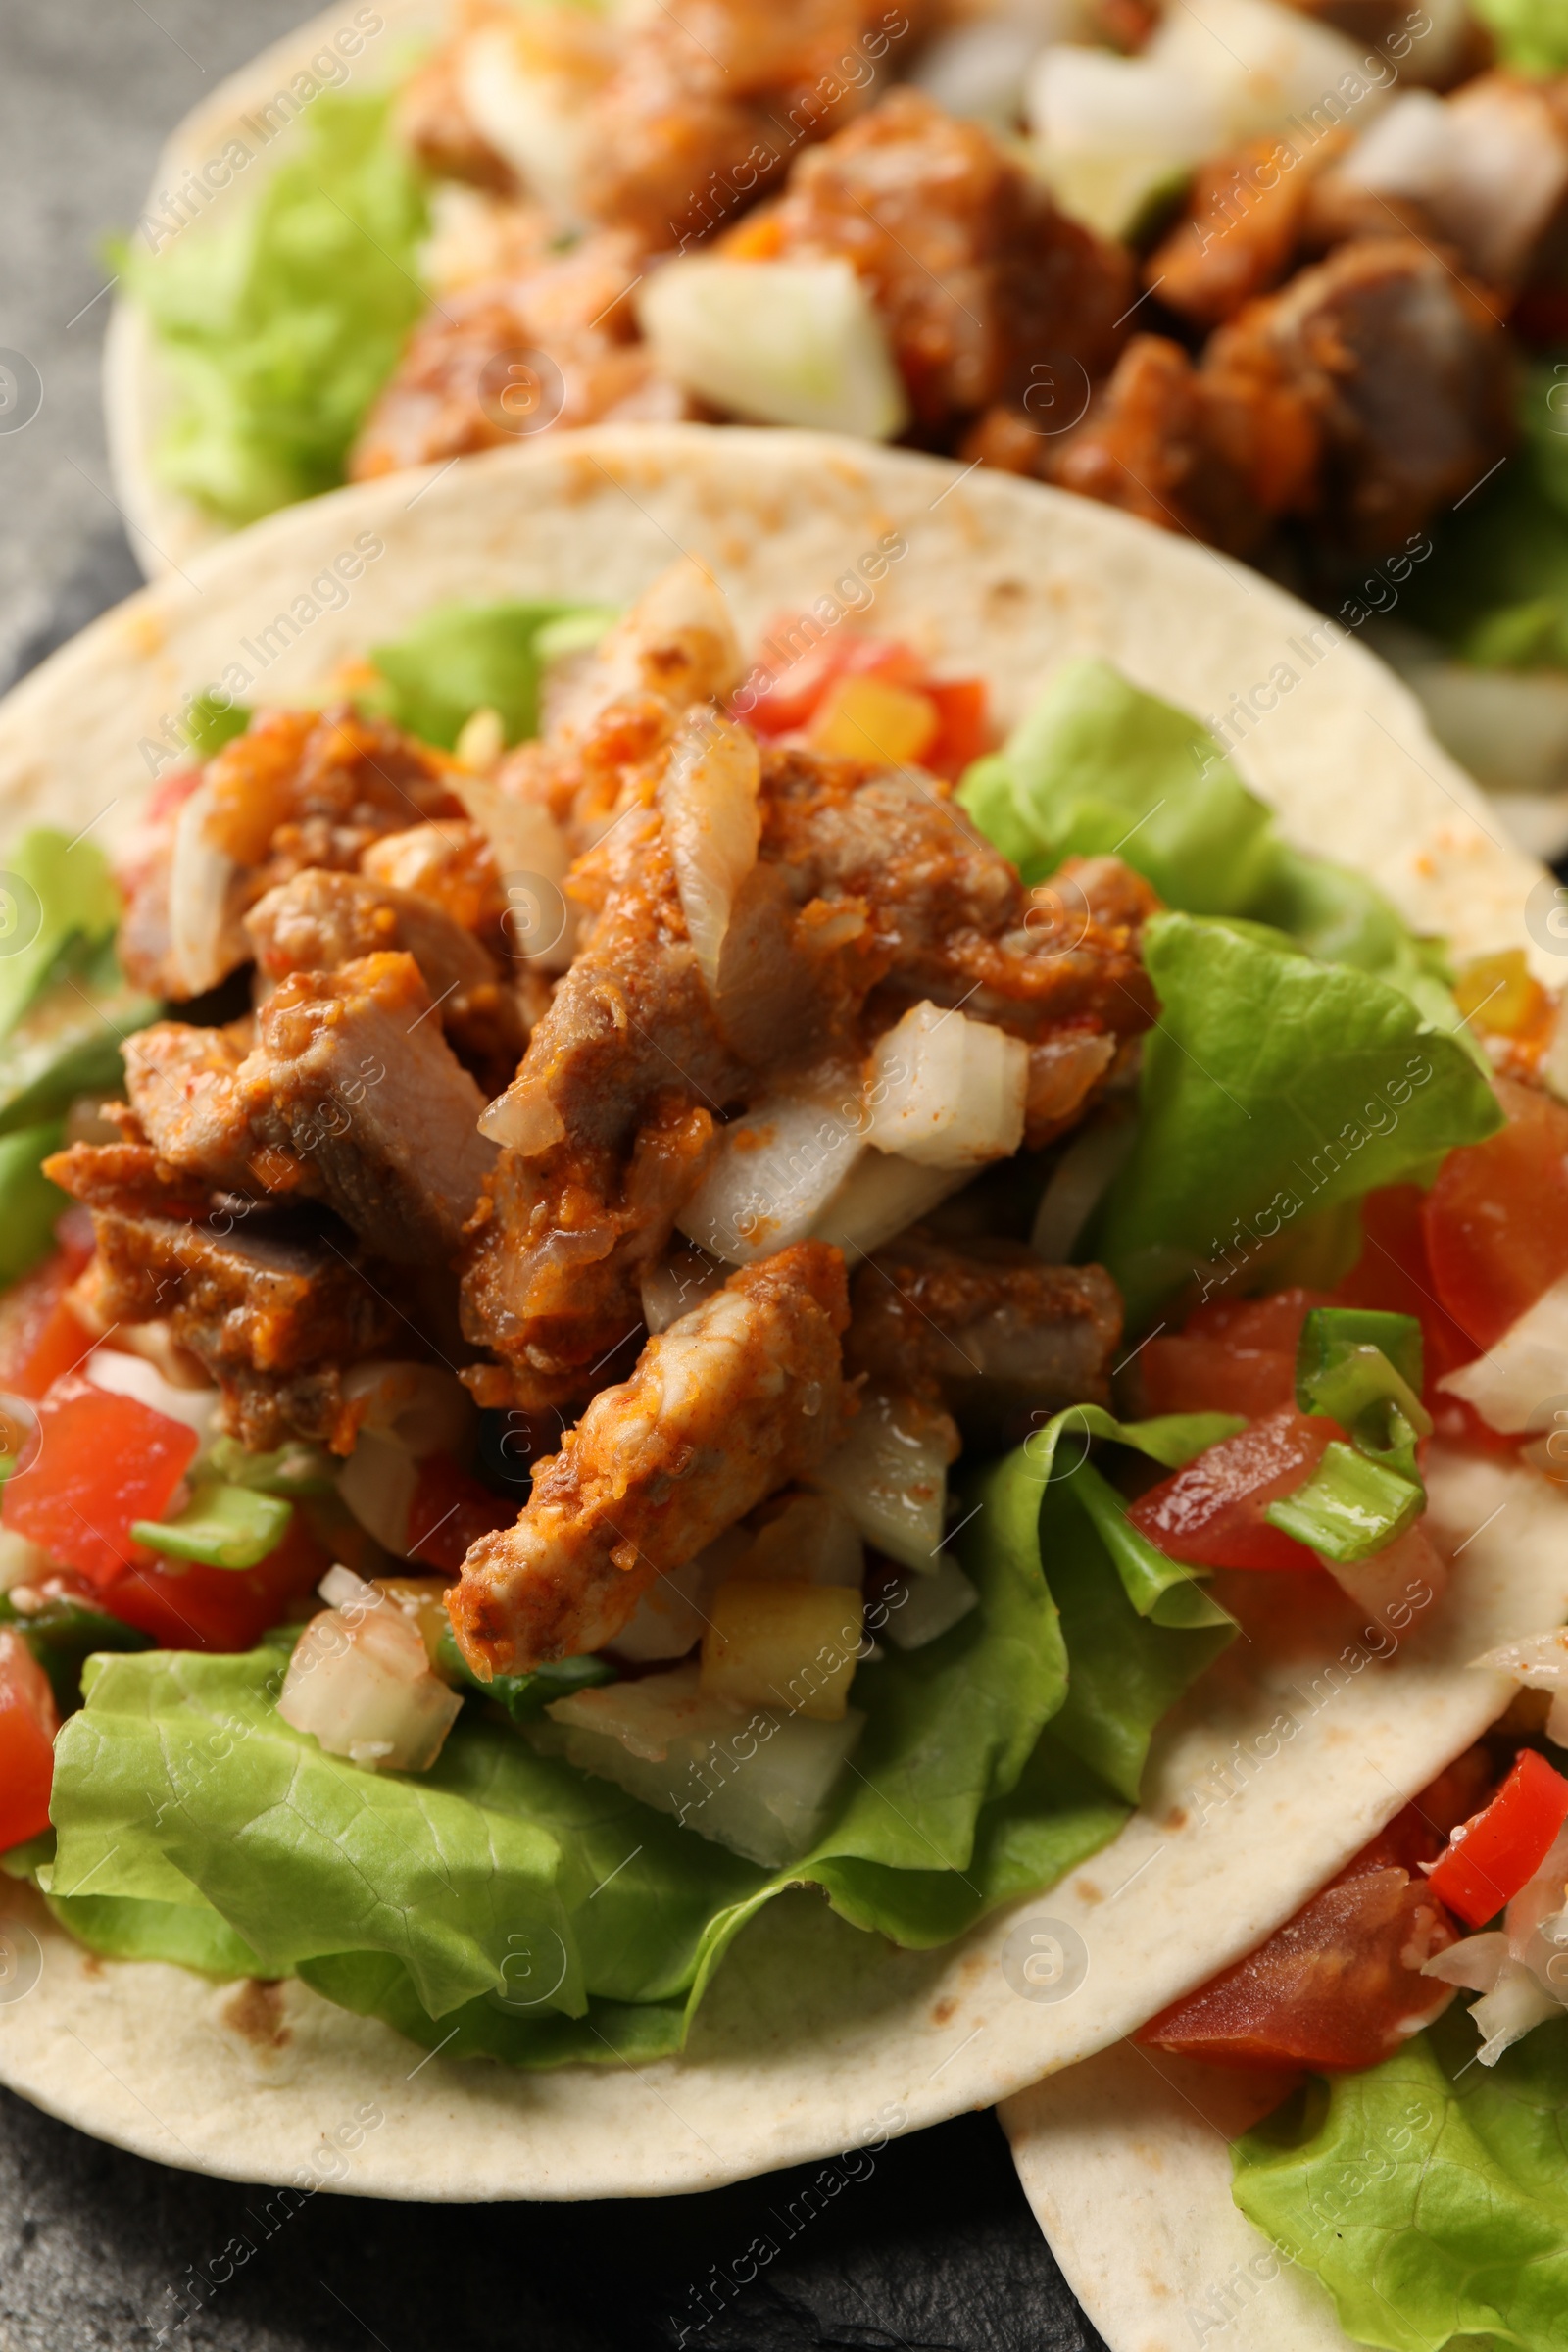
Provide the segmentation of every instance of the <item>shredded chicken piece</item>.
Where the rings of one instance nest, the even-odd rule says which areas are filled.
[[[856,1276],[845,1354],[848,1372],[869,1374],[874,1385],[906,1389],[929,1404],[942,1404],[989,1444],[1024,1432],[1034,1417],[1079,1402],[1109,1403],[1109,1365],[1122,1332],[1122,1305],[1115,1284],[1103,1268],[1048,1266],[1022,1244],[973,1239],[960,1248],[936,1241],[917,1227],[868,1259]]]
[[[494,1158],[494,1149],[476,1130],[484,1099],[442,1036],[430,996],[412,955],[380,952],[352,961],[333,972],[296,973],[285,979],[258,1016],[258,1045],[241,1072],[255,1131],[307,1164],[325,1199],[379,1254],[400,1262],[451,1261]]]
[[[511,1082],[527,1035],[517,998],[502,979],[495,959],[466,927],[431,897],[363,877],[309,868],[268,894],[248,913],[245,924],[263,979],[273,983],[299,971],[332,971],[365,955],[388,951],[412,954],[427,987],[448,1040],[492,1093]]]
[[[1001,402],[1022,402],[1047,368],[1100,375],[1114,358],[1133,288],[1129,256],[1059,213],[1041,184],[981,124],[953,118],[916,90],[898,87],[866,115],[796,164],[786,193],[767,213],[735,232],[735,250],[766,257],[842,256],[867,283],[884,319],[918,420],[929,430]]]
[[[600,1393],[558,1454],[536,1465],[531,1495],[514,1528],[481,1539],[470,1550],[448,1608],[464,1656],[486,1678],[600,1647],[625,1626],[654,1577],[678,1568],[769,1494],[821,1462],[840,1434],[844,1406],[839,1340],[849,1318],[842,1255],[822,1245],[806,1242],[733,1275],[722,1289],[647,1344],[629,1382]]]

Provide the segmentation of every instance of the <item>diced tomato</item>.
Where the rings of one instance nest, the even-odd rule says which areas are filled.
[[[438,1453],[420,1459],[406,1542],[409,1555],[451,1575],[460,1571],[468,1548],[479,1537],[514,1523],[518,1505],[496,1494],[444,1454]]]
[[[194,793],[203,781],[204,770],[198,766],[173,771],[154,785],[143,808],[144,822],[155,824],[172,815]]]
[[[1439,1298],[1429,1254],[1424,1211],[1427,1199],[1417,1186],[1405,1184],[1387,1188],[1365,1196],[1361,1212],[1363,1247],[1358,1262],[1335,1289],[1334,1303],[1414,1315],[1422,1326],[1425,1389],[1429,1409],[1436,1409],[1444,1395],[1435,1386],[1446,1373],[1475,1358],[1481,1346],[1456,1320]]]
[[[1521,1750],[1513,1769],[1489,1806],[1456,1829],[1449,1845],[1429,1876],[1433,1891],[1472,1928],[1479,1928],[1503,1907],[1534,1875],[1568,1817],[1568,1782],[1534,1750]]]
[[[7,1850],[48,1829],[53,1761],[53,1742],[60,1724],[49,1681],[21,1635],[13,1628],[0,1629],[0,1850]]]
[[[1568,1107],[1537,1088],[1500,1078],[1496,1083],[1508,1125],[1484,1142],[1449,1152],[1423,1206],[1423,1224],[1435,1290],[1443,1305],[1481,1350],[1494,1347],[1506,1329],[1568,1270]]]
[[[1294,1402],[1296,1359],[1302,1322],[1311,1307],[1332,1303],[1330,1294],[1295,1287],[1258,1299],[1221,1300],[1197,1308],[1178,1335],[1159,1335],[1148,1342],[1137,1359],[1143,1368],[1144,1403],[1149,1414],[1226,1411],[1255,1418]]]
[[[149,1634],[163,1648],[230,1651],[251,1648],[268,1629],[285,1620],[291,1606],[311,1593],[330,1564],[330,1556],[312,1534],[298,1509],[286,1535],[274,1551],[250,1571],[231,1571],[202,1564],[158,1560],[131,1568],[97,1596],[97,1604],[122,1621]]]
[[[989,718],[986,681],[979,678],[926,683],[923,690],[937,708],[938,726],[936,735],[924,753],[922,763],[929,771],[949,781],[957,781],[971,762],[992,748],[994,737]]]
[[[0,1297],[0,1389],[37,1401],[54,1382],[80,1361],[92,1341],[66,1301],[66,1294],[86,1260],[64,1249],[24,1275]]]
[[[1331,1418],[1302,1415],[1291,1404],[1270,1413],[1242,1432],[1210,1447],[1129,1506],[1132,1523],[1165,1555],[1192,1565],[1259,1570],[1322,1570],[1314,1553],[1265,1522],[1266,1505],[1300,1487],[1318,1465],[1329,1443],[1343,1434]]]
[[[771,737],[807,727],[833,682],[845,675],[870,675],[896,686],[924,688],[924,664],[911,649],[896,642],[858,636],[842,627],[827,632],[795,660],[772,671],[770,681],[752,696],[743,690],[741,715],[755,731]],[[789,648],[808,625],[798,615],[778,615],[763,636],[761,670],[770,670],[776,648]]]
[[[195,1430],[126,1396],[102,1389],[74,1373],[56,1382],[39,1403],[37,1428],[17,1472],[6,1483],[0,1508],[0,1524],[43,1547],[53,1559],[100,1587],[151,1556],[130,1539],[130,1526],[138,1519],[163,1520],[198,1446]]]
[[[1459,1933],[1418,1869],[1440,1839],[1433,1819],[1441,1819],[1450,1776],[1446,1776],[1384,1829],[1346,1868],[1258,1949],[1152,2020],[1137,2035],[1137,2040],[1217,2064],[1248,2068],[1298,2066],[1335,2070],[1364,2068],[1379,2062],[1448,2004],[1454,1988],[1420,1974],[1420,1962],[1455,1942]]]

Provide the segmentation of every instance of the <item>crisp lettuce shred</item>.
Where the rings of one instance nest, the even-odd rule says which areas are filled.
[[[1497,44],[1499,63],[1529,74],[1547,75],[1568,70],[1568,19],[1559,0],[1470,0],[1475,14],[1493,34]]]
[[[820,1886],[840,1920],[917,1949],[947,1942],[994,1907],[1051,1884],[1116,1836],[1133,1803],[1156,1723],[1235,1631],[1187,1572],[1144,1553],[1111,1488],[1085,1458],[1090,1437],[1115,1440],[1174,1466],[1237,1426],[1227,1416],[1186,1416],[1125,1427],[1091,1408],[1073,1408],[975,1480],[969,1501],[983,1504],[959,1543],[981,1604],[935,1643],[862,1664],[854,1694],[869,1719],[835,1820],[812,1853],[772,1875],[532,1746],[480,1698],[469,1704],[434,1769],[420,1776],[372,1774],[325,1753],[275,1711],[290,1635],[242,1656],[157,1652],[94,1658],[82,1676],[86,1702],[61,1733],[54,1783],[58,1852],[35,1869],[62,1923],[104,1952],[172,1959],[216,1973],[296,1974],[340,2004],[379,2016],[431,2046],[458,2029],[447,2055],[485,2053],[526,2066],[674,2050],[719,1961],[756,1913],[773,1945],[798,1932],[774,1897],[798,1883]]]
[[[1397,2352],[1505,2344],[1523,2352],[1562,2352],[1568,2284],[1568,2017],[1539,2026],[1490,2069],[1474,2066],[1475,2034],[1462,2010],[1450,2009],[1440,2022],[1370,2071],[1312,2082],[1233,2148],[1235,2202],[1290,2260],[1316,2275],[1333,2299],[1344,2330],[1357,2342]]]
[[[161,480],[224,520],[237,525],[340,483],[350,443],[427,300],[416,273],[417,251],[428,222],[423,183],[389,132],[387,98],[323,92],[302,122],[303,150],[209,225],[195,223],[158,254],[126,242],[114,256],[133,297],[145,308],[179,397],[156,456]]]
[[[479,710],[493,710],[501,720],[505,742],[510,745],[538,733],[540,684],[546,662],[558,653],[594,643],[615,617],[614,609],[559,602],[517,601],[478,605],[447,604],[430,609],[403,639],[373,649],[371,658],[383,684],[368,698],[400,727],[432,744],[452,749],[466,720]]]
[[[1493,1133],[1502,1120],[1479,1057],[1459,1025],[1441,957],[1364,878],[1293,849],[1200,722],[1132,685],[1104,662],[1086,660],[1064,665],[1004,747],[969,769],[958,796],[979,826],[1036,881],[1070,856],[1116,852],[1152,881],[1171,909],[1147,926],[1144,953],[1162,1011],[1145,1046],[1138,1142],[1086,1236],[1083,1253],[1105,1264],[1123,1289],[1130,1326],[1144,1328],[1169,1297],[1195,1281],[1209,1288],[1248,1265],[1279,1265],[1302,1236],[1316,1252],[1277,1278],[1333,1282],[1356,1254],[1355,1204],[1368,1190],[1424,1173],[1444,1151]]]

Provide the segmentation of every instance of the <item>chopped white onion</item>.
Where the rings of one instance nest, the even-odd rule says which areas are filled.
[[[707,1621],[706,1603],[714,1572],[711,1546],[682,1567],[659,1575],[644,1592],[630,1620],[606,1647],[610,1655],[632,1664],[685,1657],[701,1638]]]
[[[11,1530],[0,1526],[0,1592],[11,1593],[16,1588],[35,1585],[51,1573],[51,1562],[47,1550]]]
[[[1433,1955],[1422,1964],[1421,1973],[1450,1984],[1485,1994],[1494,1989],[1510,1957],[1507,1933],[1497,1930],[1470,1936]]]
[[[935,1573],[944,1531],[947,1492],[947,1467],[955,1452],[952,1423],[909,1396],[867,1386],[847,1439],[805,1482],[835,1500],[868,1543],[901,1564],[928,1575]]]
[[[415,1456],[387,1436],[362,1430],[353,1451],[337,1474],[337,1491],[358,1523],[386,1549],[399,1557],[406,1554],[409,1524],[418,1474]]]
[[[810,1229],[810,1237],[838,1247],[854,1259],[878,1249],[969,1181],[973,1168],[945,1169],[926,1166],[906,1157],[867,1147],[853,1163],[847,1176],[817,1216]]]
[[[510,950],[544,971],[559,972],[567,968],[575,951],[576,926],[560,892],[572,858],[564,834],[542,804],[506,790],[487,777],[454,773],[448,779],[470,818],[487,837],[510,911],[503,919]]]
[[[341,1388],[346,1402],[360,1407],[356,1428],[388,1440],[416,1459],[438,1451],[456,1452],[466,1441],[473,1423],[474,1408],[467,1392],[454,1374],[443,1367],[425,1362],[383,1359],[362,1362],[343,1373]]]
[[[195,1389],[172,1385],[147,1357],[101,1346],[88,1354],[82,1368],[87,1378],[98,1388],[132,1397],[152,1409],[194,1430],[204,1442],[210,1437],[220,1400],[218,1389]]]
[[[552,703],[549,731],[553,735],[581,734],[610,704],[640,691],[678,695],[682,712],[693,701],[724,701],[742,678],[742,654],[726,599],[709,569],[689,556],[669,565],[602,637],[591,659],[559,691]]]
[[[175,824],[169,879],[169,921],[171,960],[187,998],[215,987],[229,972],[250,959],[250,948],[231,901],[232,886],[239,871],[236,861],[210,840],[207,826],[214,808],[214,788],[210,781],[203,783],[182,805]]]
[[[462,45],[457,63],[461,100],[490,145],[502,156],[527,187],[567,223],[582,223],[576,193],[587,122],[586,104],[605,78],[611,63],[605,38],[592,11],[556,9],[514,15],[481,25]]]
[[[864,1119],[858,1102],[841,1103],[813,1096],[794,1096],[767,1101],[723,1130],[714,1158],[677,1217],[678,1229],[713,1256],[733,1265],[748,1264],[810,1234],[862,1152]]]
[[[737,891],[756,862],[760,829],[759,806],[760,755],[756,737],[747,729],[705,709],[690,715],[671,748],[660,791],[660,805],[689,936],[710,996],[716,994],[719,957]]]
[[[1511,1958],[1505,1961],[1494,1989],[1472,2005],[1469,2013],[1484,2040],[1477,2054],[1481,2064],[1492,2067],[1506,2050],[1538,2025],[1562,2012],[1558,2000],[1521,1961]]]
[[[1186,0],[1166,13],[1143,54],[1145,60],[1176,74],[1190,92],[1206,94],[1219,112],[1221,131],[1217,146],[1267,135],[1292,123],[1309,140],[1332,135],[1344,123],[1368,122],[1387,97],[1393,75],[1379,85],[1367,75],[1362,49],[1322,22],[1269,0]]]
[[[1130,1117],[1108,1117],[1091,1122],[1067,1145],[1042,1196],[1030,1236],[1031,1248],[1050,1264],[1067,1264],[1089,1219],[1129,1155],[1137,1134],[1136,1122]]]
[[[533,1744],[615,1785],[690,1829],[768,1868],[782,1868],[809,1849],[823,1826],[836,1784],[864,1724],[864,1715],[853,1707],[836,1723],[775,1709],[742,1710],[702,1694],[695,1664],[572,1694],[546,1709],[549,1722],[529,1729]]]
[[[639,321],[662,371],[704,399],[753,421],[836,432],[876,441],[892,439],[908,420],[908,404],[881,318],[864,283],[846,260],[752,261],[693,253],[667,262],[649,275],[638,297]]]
[[[864,1553],[860,1538],[850,1516],[828,1496],[816,1494],[795,1494],[743,1548],[725,1562],[721,1577],[732,1575],[751,1581],[795,1581],[859,1590],[864,1577]]]
[[[651,1336],[662,1332],[724,1285],[729,1267],[690,1242],[640,1272],[639,1292],[644,1323]]]
[[[1525,270],[1536,242],[1553,217],[1568,186],[1568,139],[1544,89],[1500,76],[1486,76],[1446,101],[1421,91],[1405,92],[1361,138],[1339,170],[1348,183],[1378,192],[1418,198],[1442,231],[1458,245],[1473,269],[1493,281],[1507,284]]]
[[[314,1735],[325,1752],[343,1756],[360,1765],[409,1771],[426,1770],[436,1759],[463,1703],[459,1695],[431,1672],[423,1638],[414,1618],[355,1578],[356,1591],[347,1607],[331,1607],[308,1623],[293,1651],[278,1703],[278,1713],[297,1730]]]
[[[1027,113],[1042,170],[1062,209],[1102,235],[1119,236],[1131,228],[1156,192],[1225,143],[1223,113],[1212,95],[1178,69],[1145,57],[1125,58],[1095,48],[1065,45],[1047,48],[1027,78]]]
[[[539,1155],[565,1138],[565,1125],[543,1081],[524,1065],[524,1073],[488,1104],[475,1123],[481,1133],[496,1144],[517,1150],[525,1158]]]
[[[875,1043],[869,1060],[865,1139],[877,1148],[937,1169],[968,1169],[1016,1152],[1023,1139],[1028,1071],[1027,1044],[997,1027],[926,1001],[916,1005]]]
[[[1056,6],[1041,8],[1010,7],[978,20],[956,24],[926,44],[909,78],[949,114],[980,120],[1004,136],[1012,131],[1022,111],[1028,71],[1044,41],[1068,39],[1078,30],[1081,12],[1070,0]]]
[[[1494,1430],[1510,1435],[1552,1427],[1551,1403],[1568,1392],[1568,1277],[1563,1277],[1507,1329],[1495,1346],[1478,1359],[1443,1376],[1438,1387],[1464,1398]]]
[[[866,1621],[868,1629],[884,1633],[889,1641],[906,1652],[923,1647],[941,1637],[979,1604],[979,1594],[972,1582],[950,1554],[939,1553],[932,1573],[902,1577],[884,1588],[877,1601],[868,1605]]]

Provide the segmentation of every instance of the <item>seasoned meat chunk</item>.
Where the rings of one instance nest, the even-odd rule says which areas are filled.
[[[1260,358],[1277,364],[1317,415],[1324,445],[1319,479],[1322,525],[1354,552],[1375,554],[1398,542],[1479,482],[1510,446],[1513,365],[1500,316],[1438,255],[1411,239],[1394,237],[1348,244],[1222,329],[1205,358],[1204,372],[1250,368]]]
[[[249,1021],[215,1030],[178,1022],[160,1022],[127,1037],[122,1048],[128,1097],[142,1131],[162,1161],[214,1187],[242,1190],[268,1179],[252,1175],[259,1149],[240,1073],[254,1039]]]
[[[1317,150],[1300,155],[1277,139],[1258,139],[1232,153],[1215,157],[1199,167],[1182,216],[1144,266],[1144,283],[1169,309],[1204,327],[1219,323],[1279,282],[1292,265],[1309,204],[1317,164]]]
[[[683,0],[679,9],[649,10],[630,29],[617,70],[590,106],[578,200],[592,218],[630,228],[652,251],[681,245],[741,209],[780,173],[797,148],[834,132],[864,105],[874,85],[873,58],[888,54],[887,14],[875,0]]]
[[[1001,402],[1022,403],[1043,368],[1080,368],[1095,378],[1112,363],[1120,339],[1119,322],[1133,297],[1129,258],[1057,211],[1040,183],[978,123],[952,118],[919,92],[899,87],[863,118],[796,164],[786,192],[766,218],[736,232],[743,250],[781,257],[835,256],[847,259],[866,282],[888,328],[917,419],[929,431]]]
[[[846,1370],[867,1373],[878,1386],[910,1390],[929,1404],[944,1403],[969,1435],[1014,1443],[1041,1416],[1076,1402],[1109,1403],[1109,1362],[1122,1334],[1122,1303],[1112,1278],[1102,1268],[1048,1266],[1021,1243],[973,1240],[960,1249],[936,1241],[916,1228],[864,1262],[854,1280]]]
[[[1290,381],[1282,360],[1265,346],[1196,368],[1179,345],[1160,336],[1135,336],[1079,427],[1056,439],[1036,435],[1024,419],[994,411],[967,444],[967,455],[1031,474],[1241,555],[1256,547],[1278,515],[1302,509],[1313,495],[1321,438],[1311,398]]]
[[[600,1393],[556,1456],[536,1465],[531,1495],[514,1528],[481,1539],[470,1550],[449,1608],[460,1646],[474,1669],[488,1678],[599,1647],[623,1628],[653,1578],[681,1566],[769,1494],[821,1462],[841,1432],[841,1336],[848,1318],[843,1256],[819,1243],[797,1245],[730,1277],[724,1288],[647,1344],[629,1382]]]
[[[122,961],[136,983],[176,1001],[203,993],[248,960],[250,950],[241,922],[246,908],[269,890],[308,866],[353,870],[367,845],[379,836],[439,815],[462,818],[464,811],[428,757],[396,729],[343,706],[321,711],[263,710],[206,765],[200,787],[172,812],[167,837],[130,884],[127,918],[121,937]]]
[[[693,413],[684,391],[658,373],[650,350],[635,340],[628,298],[642,271],[635,246],[621,234],[610,231],[514,278],[484,283],[449,295],[417,324],[396,370],[372,404],[348,462],[351,478],[365,480],[404,468],[511,443],[532,433],[612,419],[675,422]]]
[[[477,124],[463,93],[461,40],[439,44],[402,83],[394,106],[394,126],[403,143],[433,177],[455,179],[496,192],[511,193],[515,187],[515,175]]]
[[[441,1035],[431,999],[412,955],[382,952],[357,959],[330,973],[295,973],[283,981],[258,1017],[258,1045],[244,1071],[254,1127],[264,1140],[295,1153],[311,1170],[324,1198],[376,1252],[401,1263],[450,1262],[496,1153],[476,1126],[485,1101]]]
[[[351,1365],[409,1342],[388,1289],[397,1277],[366,1256],[352,1235],[328,1217],[264,1205],[244,1215],[235,1208],[202,1221],[183,1221],[126,1205],[95,1209],[99,1276],[96,1304],[112,1322],[137,1323],[166,1318],[175,1341],[197,1358],[222,1392],[224,1427],[249,1448],[267,1450],[293,1437],[347,1452],[353,1446],[357,1414],[344,1397],[340,1375]]]
[[[308,868],[259,901],[246,917],[246,927],[262,978],[274,983],[297,971],[332,971],[363,956],[388,951],[412,954],[435,1004],[443,1029],[459,1054],[474,1064],[494,1093],[510,1082],[526,1039],[518,1000],[503,981],[495,961],[478,940],[431,898],[354,875]]]

